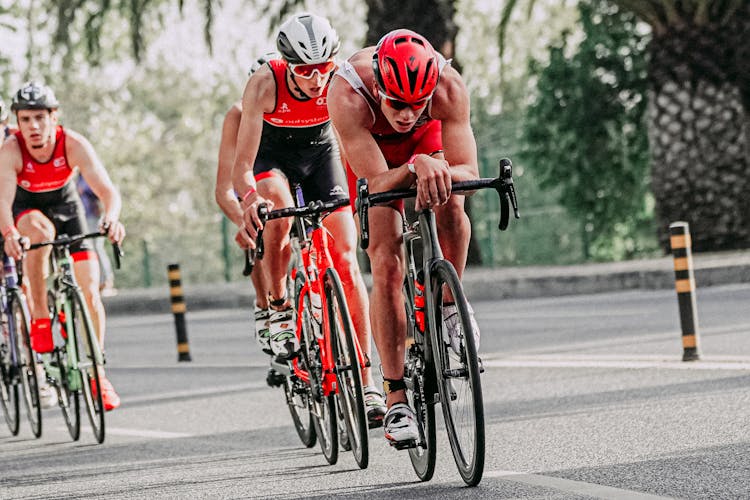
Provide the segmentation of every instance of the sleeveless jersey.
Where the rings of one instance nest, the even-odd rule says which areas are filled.
[[[404,133],[398,133],[390,125],[380,109],[379,99],[370,92],[352,64],[347,60],[341,66],[336,74],[348,82],[352,87],[367,103],[370,109],[373,120],[373,123],[369,129],[372,135],[377,139],[395,139],[412,135],[420,128],[434,119],[429,116],[431,101],[427,106],[411,130]],[[451,62],[438,53],[438,68],[440,73]]]
[[[276,85],[276,100],[274,110],[269,113],[264,113],[261,145],[261,149],[288,148],[304,148],[329,143],[335,139],[330,122],[327,106],[327,99],[328,85],[320,97],[302,100],[294,96],[289,88],[286,76],[287,64],[286,60],[272,60],[267,63],[273,72]]]
[[[69,182],[74,173],[73,169],[69,166],[65,151],[66,135],[62,126],[57,126],[55,147],[50,159],[45,162],[39,162],[32,158],[30,154],[20,131],[16,132],[15,136],[18,141],[21,150],[23,166],[17,177],[17,183],[20,188],[33,193],[54,191],[62,188]]]

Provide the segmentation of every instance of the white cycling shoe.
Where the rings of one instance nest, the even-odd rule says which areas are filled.
[[[395,403],[386,413],[384,419],[384,430],[386,439],[395,447],[403,447],[414,446],[419,438],[419,431],[414,413],[410,407],[404,403]]]
[[[461,337],[463,334],[462,327],[460,323],[456,305],[452,304],[443,306],[442,310],[443,316],[443,321],[445,326],[444,331],[444,341],[451,346],[452,349],[457,355],[461,355]],[[480,341],[480,331],[474,315],[474,311],[470,304],[467,304],[475,343],[475,347],[478,352]]]

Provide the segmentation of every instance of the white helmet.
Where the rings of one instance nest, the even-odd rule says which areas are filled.
[[[275,52],[267,52],[256,59],[252,64],[248,73],[248,76],[252,75],[255,72],[264,64],[271,60],[278,59],[280,58],[279,54]]]
[[[338,36],[327,19],[310,13],[302,13],[294,16],[281,26],[277,39],[277,48],[284,59],[293,64],[314,64],[324,62],[335,56],[339,49],[340,44]]]

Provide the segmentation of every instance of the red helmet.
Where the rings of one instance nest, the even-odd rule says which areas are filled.
[[[434,91],[439,78],[438,59],[435,51],[429,42],[422,36],[410,30],[404,29],[399,29],[390,32],[380,39],[376,47],[372,62],[375,79],[380,91],[389,97],[409,103],[413,103],[430,97]]]

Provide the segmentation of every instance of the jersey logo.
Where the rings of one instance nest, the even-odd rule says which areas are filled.
[[[320,96],[322,97],[318,97],[316,101],[316,105],[320,106],[324,106],[327,105],[327,96]]]
[[[25,170],[30,173],[34,173],[35,171],[34,164],[31,162],[27,162],[27,163],[25,166]]]
[[[22,180],[21,179],[20,184],[23,188],[29,188],[31,184],[30,181],[26,180]]]
[[[53,163],[54,167],[58,168],[67,166],[66,160],[63,156],[58,158],[54,159]]]
[[[292,111],[290,109],[286,102],[283,102],[278,110],[279,113],[288,113]]]
[[[339,185],[334,185],[329,192],[329,195],[333,196],[337,195],[341,195],[345,194],[343,187]]]

